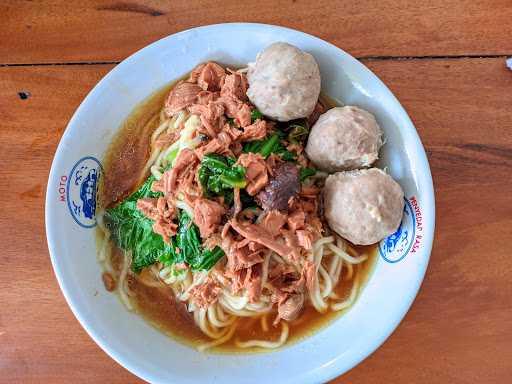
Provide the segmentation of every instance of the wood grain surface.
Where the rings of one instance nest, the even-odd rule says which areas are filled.
[[[431,260],[423,286],[409,313],[391,337],[374,354],[334,383],[509,383],[512,373],[512,258],[509,251],[512,232],[512,72],[505,67],[505,58],[493,55],[512,54],[511,1],[439,1],[425,2],[385,1],[309,2],[297,0],[270,5],[270,1],[260,1],[261,6],[225,0],[221,17],[216,2],[199,2],[186,6],[186,1],[160,2],[89,2],[86,7],[74,1],[50,2],[3,1],[0,5],[0,64],[26,63],[22,66],[0,65],[0,193],[2,197],[0,220],[0,383],[137,383],[141,381],[110,359],[85,333],[66,305],[51,268],[44,231],[44,195],[53,153],[71,115],[94,84],[112,68],[115,64],[59,65],[33,65],[41,63],[53,63],[117,61],[155,39],[184,28],[223,21],[246,20],[268,22],[299,28],[320,36],[357,55],[379,57],[363,61],[390,87],[409,113],[425,145],[432,170],[436,194],[436,235]],[[416,59],[412,56],[443,56]],[[383,56],[408,56],[396,59]]]
[[[162,1],[85,1],[81,0],[37,1],[3,0],[0,4],[1,25],[0,32],[0,55],[5,63],[49,63],[62,62],[119,61],[135,51],[156,40],[178,31],[202,25],[238,21],[275,24],[298,29],[322,38],[357,56],[497,55],[512,52],[512,2],[508,0],[432,0],[424,1],[390,0],[352,0],[344,1],[322,0],[269,0],[247,1],[207,0],[196,1],[184,0]]]

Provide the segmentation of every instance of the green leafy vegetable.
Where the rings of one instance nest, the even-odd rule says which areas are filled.
[[[189,216],[183,211],[179,214],[178,233],[170,239],[170,244],[165,243],[160,235],[152,232],[153,220],[147,218],[136,207],[137,200],[141,198],[156,198],[163,194],[150,191],[154,179],[152,175],[138,190],[116,206],[105,211],[105,224],[110,231],[117,246],[123,250],[131,252],[132,258],[132,270],[136,273],[158,261],[168,265],[185,262],[194,270],[208,270],[225,254],[219,247],[209,250],[203,249],[198,227],[194,224]]]
[[[215,246],[212,250],[207,250],[207,249],[202,252],[201,257],[197,259],[195,264],[193,264],[192,269],[197,270],[210,270],[225,254],[223,250],[219,246]]]
[[[250,152],[255,153],[260,153],[265,159],[272,153],[274,153],[281,156],[283,160],[288,161],[293,161],[296,157],[282,145],[281,140],[283,136],[283,132],[278,131],[266,137],[265,139],[249,142],[244,145],[243,150],[246,153]]]
[[[235,165],[236,161],[234,158],[224,156],[217,154],[208,154],[203,157],[199,171],[199,178],[203,191],[206,196],[224,196],[228,198],[232,191],[233,188],[245,188],[247,183],[245,177],[245,167]]]
[[[289,125],[288,141],[293,144],[301,144],[307,139],[309,132],[309,127],[306,119],[300,120],[296,122]]]
[[[136,202],[138,199],[143,198],[154,198],[159,197],[164,195],[160,192],[153,192],[151,189],[153,182],[157,179],[152,175],[150,175],[146,181],[139,187],[139,189],[126,199],[123,201],[125,202],[129,200],[133,200]]]
[[[161,256],[159,261],[167,265],[172,265],[176,263],[186,263],[193,270],[210,270],[224,254],[221,248],[217,246],[211,250],[203,249],[198,227],[192,221],[190,217],[185,211],[181,211],[179,215],[178,233],[171,239],[172,245],[169,253]],[[176,252],[177,248],[180,251]]]
[[[264,140],[260,149],[258,152],[265,158],[266,158],[272,153],[277,152],[280,146],[280,140],[278,135],[276,134],[272,134],[268,139]]]
[[[301,168],[300,171],[300,181],[302,182],[307,179],[307,178],[316,174],[316,169],[310,168]]]
[[[263,115],[259,110],[255,109],[251,111],[251,121],[254,122],[258,119],[262,119],[263,117]]]
[[[168,252],[164,253],[156,260],[168,266],[172,265],[176,263],[181,263],[185,261],[181,256],[181,250],[177,251],[178,247],[177,242],[177,235],[170,239],[170,245],[168,248]]]
[[[126,251],[130,251],[132,256],[132,270],[138,273],[142,269],[154,263],[163,255],[169,252],[171,247],[165,243],[160,235],[154,233],[152,229],[153,221],[145,217],[136,207],[137,200],[141,198],[155,198],[163,194],[151,191],[151,186],[154,180],[154,176],[150,176],[147,180],[138,190],[123,201],[114,207],[106,210],[104,218],[106,226],[110,231],[113,239],[117,246]]]
[[[281,157],[284,161],[295,161],[295,155],[291,152],[287,150],[285,150],[279,153]]]
[[[280,148],[280,140],[278,135],[274,133],[274,134],[268,136],[264,139],[249,142],[244,145],[243,150],[246,153],[252,152],[253,153],[260,153],[264,158],[268,157],[272,153],[277,152]]]
[[[177,246],[180,250],[179,255],[179,259],[191,265],[195,264],[197,256],[202,253],[201,240],[198,227],[192,222],[190,216],[183,211],[180,214],[178,231],[175,237]]]
[[[264,140],[257,140],[245,143],[243,147],[243,152],[246,153],[252,152],[253,153],[260,153],[260,151],[266,139],[262,139]]]

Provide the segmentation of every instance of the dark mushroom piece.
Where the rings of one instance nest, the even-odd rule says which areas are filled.
[[[288,162],[282,162],[274,169],[274,176],[269,181],[265,188],[256,195],[257,202],[266,210],[273,210],[288,211],[288,203],[290,199],[298,194],[300,190],[300,186],[299,171],[296,165]]]

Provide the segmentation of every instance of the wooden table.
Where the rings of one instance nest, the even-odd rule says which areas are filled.
[[[44,231],[44,197],[48,173],[56,146],[71,115],[89,90],[115,65],[135,51],[164,36],[193,26],[230,21],[252,21],[283,25],[311,33],[341,47],[370,67],[393,91],[409,113],[426,147],[434,180],[437,204],[437,229],[431,260],[421,291],[406,318],[383,346],[358,366],[334,382],[345,383],[510,383],[512,374],[512,257],[510,253],[512,232],[512,72],[504,66],[507,55],[512,56],[512,2],[508,0],[440,0],[418,1],[391,0],[311,1],[301,0],[279,1],[155,1],[1,1],[0,10],[0,236],[0,383],[50,382],[55,383],[123,383],[140,381],[109,358],[86,334],[65,303],[51,268]]]

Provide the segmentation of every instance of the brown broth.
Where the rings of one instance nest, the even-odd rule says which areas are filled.
[[[110,145],[104,160],[104,176],[101,183],[99,205],[103,208],[108,207],[127,196],[137,188],[147,175],[140,175],[149,155],[149,139],[152,133],[158,126],[158,117],[167,94],[174,82],[154,93],[133,110],[121,127]],[[128,276],[129,287],[135,294],[131,300],[136,312],[152,325],[167,335],[183,343],[194,346],[211,341],[195,324],[191,314],[187,312],[183,303],[177,302],[170,287],[159,288],[146,286],[133,276]],[[269,332],[262,331],[259,317],[246,319],[239,325],[234,336],[229,342],[211,350],[218,353],[245,353],[267,351],[267,349],[255,348],[243,349],[236,346],[234,342],[237,338],[242,341],[253,339],[276,341],[280,336],[281,328],[272,326],[273,317],[269,316],[267,320],[269,325]],[[327,326],[349,309],[336,312],[330,310],[322,314],[317,312],[311,304],[307,304],[303,313],[297,320],[289,323],[289,336],[286,346],[301,340]],[[369,259],[357,267],[361,283],[358,296],[372,272],[378,254],[376,245],[370,246],[353,246],[359,254],[366,253]],[[122,251],[112,244],[111,259],[115,275],[119,276],[122,260]],[[353,282],[342,280],[334,291],[342,298],[349,297]],[[335,101],[322,94],[320,99],[324,106],[331,107],[336,105]]]
[[[123,199],[136,189],[147,175],[140,175],[149,157],[149,145],[151,135],[158,126],[159,122],[159,115],[167,95],[174,83],[170,83],[150,96],[134,109],[120,127],[108,149],[104,161],[104,173],[101,182],[99,203],[101,207],[108,207],[114,203]]]
[[[171,288],[167,287],[157,288],[147,286],[131,275],[128,276],[128,286],[136,294],[131,300],[136,312],[152,325],[173,338],[178,340],[183,343],[196,345],[208,341],[199,328],[195,326],[194,320],[191,313],[189,313],[183,303],[177,302]],[[115,276],[117,280],[121,270],[123,258],[123,251],[112,244],[111,260]],[[148,272],[142,271],[141,274]]]
[[[335,311],[329,310],[324,313],[320,313],[309,303],[307,303],[304,310],[298,319],[289,323],[289,335],[285,347],[304,339],[305,338],[324,328],[349,310]],[[276,327],[272,326],[273,317],[269,316],[268,320],[269,328],[269,332],[263,332],[258,318],[253,322],[248,321],[244,322],[244,327],[237,328],[235,335],[231,340],[224,344],[213,349],[216,352],[224,353],[241,352],[268,352],[268,349],[258,348],[254,348],[242,349],[236,346],[235,339],[238,338],[242,341],[253,339],[274,341],[280,338],[281,330],[281,326]],[[359,272],[361,284],[357,297],[358,297],[372,272],[375,263],[377,252],[376,246],[371,246],[364,249],[353,247],[359,252],[369,252],[369,259],[363,263]],[[352,287],[352,281],[342,281],[335,287],[335,292],[342,298],[348,298]]]

